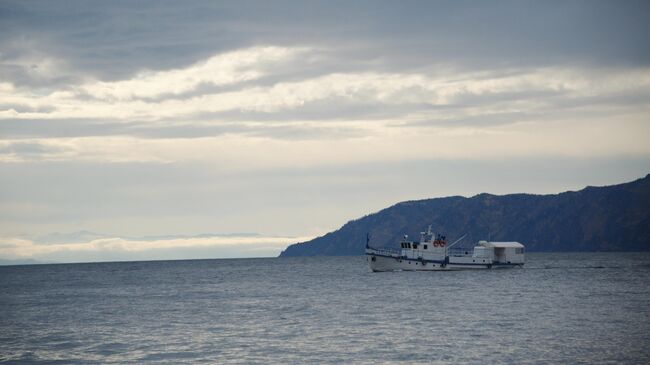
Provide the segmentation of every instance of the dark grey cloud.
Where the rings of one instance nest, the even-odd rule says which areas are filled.
[[[0,125],[0,136],[9,139],[48,138],[76,137],[95,136],[121,135],[126,133],[129,125],[124,123],[112,122],[104,120],[82,119],[4,119]]]
[[[84,119],[55,119],[51,120],[35,119],[8,119],[0,123],[0,134],[6,138],[17,139],[46,138],[67,138],[97,136],[131,136],[145,138],[191,138],[221,135],[227,133],[243,133],[247,131],[246,126],[230,125],[221,125],[203,126],[194,124],[184,125],[169,123],[164,124],[160,123],[136,121],[122,122],[106,120]]]
[[[397,103],[386,103],[371,100],[359,101],[340,96],[330,97],[309,102],[296,108],[269,112],[236,109],[218,112],[199,112],[184,116],[165,118],[154,121],[76,118],[54,119],[4,119],[0,125],[0,136],[7,139],[60,138],[103,136],[130,136],[140,138],[191,138],[212,137],[231,134],[293,140],[331,139],[359,137],[365,134],[353,122],[344,127],[333,128],[332,123],[354,121],[375,122],[392,121],[395,128],[406,126],[418,127],[427,126],[472,126],[485,127],[527,121],[540,121],[571,117],[582,119],[610,114],[614,117],[621,112],[620,107],[639,112],[650,111],[650,92],[647,88],[610,91],[604,94],[581,95],[566,90],[539,89],[531,88],[520,91],[509,91],[479,94],[471,92],[462,92],[454,96],[453,102],[446,104],[435,104],[411,102]],[[25,112],[42,112],[55,111],[54,107],[33,108],[29,105],[0,105],[0,109],[12,109]],[[509,111],[520,102],[533,102],[537,106],[524,108],[518,111]],[[417,120],[411,121],[403,117],[416,110],[422,116]],[[486,112],[479,115],[468,113],[478,108],[485,108]],[[18,153],[18,150],[7,151],[6,147],[4,153]],[[240,121],[255,122],[255,124],[245,123]],[[501,113],[497,108],[505,108]]]
[[[457,116],[446,118],[437,118],[433,117],[411,122],[402,123],[392,126],[392,128],[415,127],[438,127],[453,126],[457,127],[461,126],[474,127],[487,127],[511,124],[517,122],[523,122],[540,119],[543,114],[540,112],[535,113],[531,112],[497,112],[497,113],[478,115],[462,116]]]
[[[358,137],[366,134],[352,126],[335,128],[320,126],[316,124],[283,124],[270,122],[265,124],[252,126],[239,123],[226,123],[202,124],[190,123],[186,124],[148,123],[141,123],[123,128],[121,134],[144,138],[192,138],[213,137],[228,134],[263,137],[285,140],[310,140],[335,139]]]
[[[13,110],[19,113],[49,113],[55,111],[56,107],[51,105],[45,106],[40,106],[36,107],[24,104],[5,104],[0,101],[0,111],[9,110]]]
[[[546,91],[529,91],[517,93],[505,93],[486,96],[479,96],[470,94],[461,97],[453,104],[441,106],[423,106],[421,110],[438,111],[445,111],[446,116],[426,118],[420,120],[395,124],[392,128],[411,127],[427,127],[456,126],[485,127],[511,124],[521,122],[550,122],[560,119],[588,120],[590,118],[599,118],[610,116],[614,123],[621,113],[620,108],[626,108],[641,114],[645,111],[646,115],[650,117],[650,93],[646,90],[628,90],[602,95],[575,96],[565,92],[544,90]],[[469,106],[473,107],[488,106],[498,110],[478,115],[463,115],[463,111]],[[539,103],[537,107],[513,112],[508,110],[508,106],[516,106],[517,101],[532,101]],[[499,112],[497,106],[501,106],[506,110]]]
[[[70,64],[70,75],[61,75],[48,82],[66,83],[76,76],[91,75],[107,80],[126,78],[143,69],[159,70],[185,66],[216,53],[260,44],[320,46],[335,49],[338,68],[372,68],[376,70],[415,69],[438,63],[451,63],[476,68],[493,68],[498,66],[563,64],[570,63],[618,65],[649,65],[650,47],[646,44],[650,34],[650,4],[646,1],[507,1],[485,2],[459,1],[273,1],[202,2],[130,1],[93,2],[81,1],[2,1],[0,5],[0,44],[2,62],[8,63],[30,53],[54,55]],[[0,76],[21,84],[30,82],[30,75],[4,65]]]
[[[360,137],[365,134],[353,126],[336,128],[320,126],[316,124],[285,124],[270,122],[265,124],[252,126],[244,124],[231,122],[206,124],[188,123],[175,123],[171,121],[155,122],[132,121],[127,123],[104,120],[74,119],[44,120],[34,119],[11,119],[0,122],[0,135],[11,140],[33,139],[116,136],[128,136],[147,139],[192,138],[212,137],[230,134],[264,137],[287,140],[305,140]],[[29,155],[64,152],[37,142],[13,142],[5,147],[0,148],[0,154],[25,154]]]
[[[430,107],[430,104],[416,103],[389,104],[371,100],[353,101],[348,98],[340,96],[334,96],[307,102],[299,107],[273,112],[267,112],[237,109],[220,112],[204,112],[193,114],[187,119],[207,121],[211,120],[222,121],[245,121],[264,122],[270,124],[280,122],[316,121],[326,123],[340,121],[370,121],[382,119],[399,118],[411,111]]]
[[[65,152],[67,150],[62,147],[45,145],[41,143],[35,142],[14,142],[4,146],[0,146],[0,155],[15,155],[28,157],[33,158],[37,158],[40,156],[49,154]]]

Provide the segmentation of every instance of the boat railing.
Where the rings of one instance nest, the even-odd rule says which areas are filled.
[[[397,249],[387,248],[379,248],[369,247],[369,249],[380,255],[394,256],[398,256],[401,255],[401,251]]]
[[[472,256],[473,252],[473,249],[463,248],[451,248],[447,250],[447,255],[457,257]]]

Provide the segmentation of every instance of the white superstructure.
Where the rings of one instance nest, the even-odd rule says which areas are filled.
[[[525,247],[519,242],[495,242],[481,241],[472,249],[465,249],[451,248],[457,243],[461,241],[464,236],[452,244],[447,246],[445,235],[433,235],[430,226],[427,232],[422,232],[420,241],[408,241],[406,235],[400,244],[401,250],[389,249],[379,249],[370,247],[367,241],[366,252],[365,251],[371,271],[420,270],[424,271],[443,270],[476,269],[519,267],[524,265],[524,255]]]

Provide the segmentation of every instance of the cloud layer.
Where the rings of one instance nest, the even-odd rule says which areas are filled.
[[[5,138],[0,144],[0,159],[5,162],[41,160],[92,160],[100,162],[173,162],[200,159],[215,160],[229,166],[276,167],[272,161],[263,161],[271,150],[273,160],[285,165],[300,164],[291,155],[294,150],[302,150],[301,159],[307,163],[335,163],[343,161],[329,151],[337,150],[356,157],[356,162],[384,159],[412,159],[422,155],[446,158],[489,157],[512,153],[528,155],[550,151],[561,155],[628,154],[649,153],[644,143],[628,143],[648,133],[647,119],[650,108],[650,70],[645,68],[587,70],[553,67],[548,68],[462,72],[449,67],[435,66],[418,73],[380,73],[376,72],[334,73],[311,77],[301,74],[304,58],[318,63],[317,52],[307,49],[268,46],[250,48],[213,56],[183,69],[140,72],[130,79],[110,82],[91,80],[65,90],[22,90],[9,83],[1,84],[0,95],[6,107],[0,113],[1,129]],[[408,142],[410,149],[399,148]]]

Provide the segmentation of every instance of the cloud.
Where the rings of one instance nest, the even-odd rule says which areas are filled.
[[[646,135],[650,103],[639,95],[650,95],[650,69],[607,69],[589,70],[558,67],[467,72],[447,66],[417,73],[335,73],[257,86],[249,75],[273,75],[275,66],[301,68],[296,58],[308,57],[313,48],[255,47],[213,56],[183,69],[139,74],[132,79],[113,82],[89,81],[76,88],[45,93],[24,91],[9,83],[0,84],[0,94],[8,105],[25,105],[22,111],[12,108],[0,112],[0,130],[5,138],[0,143],[0,162],[58,161],[75,160],[116,163],[133,162],[177,163],[209,160],[219,169],[232,170],[361,162],[406,160],[427,157],[451,159],[458,158],[493,158],[513,154],[525,156],[547,154],[576,156],[649,153],[645,143],[631,143]],[[211,83],[232,83],[235,88],[187,96],[194,88]]]
[[[275,63],[291,61],[306,50],[298,48],[268,47],[256,47],[217,55],[185,68],[166,71],[150,72],[142,72],[128,80],[108,82],[99,82],[83,85],[80,89],[94,98],[106,101],[117,101],[137,99],[149,99],[167,95],[171,97],[188,93],[203,85],[222,86],[254,80],[264,76]]]
[[[28,160],[46,160],[54,158],[66,158],[65,156],[70,157],[71,150],[69,147],[62,144],[53,144],[43,143],[37,140],[31,141],[17,141],[9,142],[0,140],[0,162],[18,162]]]
[[[497,4],[480,4],[464,1],[404,1],[307,2],[281,1],[270,4],[259,2],[222,2],[198,1],[191,4],[168,2],[113,2],[100,5],[75,0],[62,7],[47,1],[5,2],[0,4],[0,47],[4,60],[28,59],[34,63],[34,49],[68,64],[67,74],[78,80],[88,76],[104,80],[128,79],[145,68],[157,71],[182,68],[210,55],[262,44],[278,44],[284,46],[308,45],[321,48],[337,46],[336,61],[338,68],[372,67],[392,71],[396,69],[416,69],[433,63],[453,63],[471,68],[491,68],[524,65],[543,67],[556,64],[597,64],[601,66],[632,65],[648,65],[650,53],[644,45],[650,30],[647,20],[649,8],[646,2],[577,1],[566,3],[527,3],[504,1]],[[0,66],[0,75],[17,83],[19,77]]]
[[[14,143],[5,143],[4,145],[0,145],[0,154],[23,155],[42,155],[55,153],[64,151],[64,149],[33,142],[16,142]]]
[[[0,154],[0,162],[26,162],[35,160],[62,161],[72,160],[105,163],[132,163],[136,162],[181,163],[202,162],[222,171],[245,171],[296,166],[322,166],[379,161],[400,161],[427,158],[447,159],[470,158],[484,160],[509,156],[572,156],[576,157],[650,154],[650,148],[644,141],[650,130],[645,111],[631,113],[613,123],[611,113],[596,110],[586,116],[557,114],[525,116],[519,121],[516,113],[508,123],[489,124],[490,115],[478,116],[476,124],[461,123],[457,125],[431,123],[418,127],[402,128],[408,121],[387,121],[355,122],[356,134],[344,132],[350,128],[349,123],[306,124],[305,130],[318,134],[317,138],[307,138],[303,135],[296,139],[265,135],[261,132],[244,134],[233,133],[201,138],[152,138],[144,139],[128,136],[40,139],[27,139],[0,142],[5,152],[15,151],[21,143],[45,154]],[[337,127],[343,128],[342,138],[321,138],[324,136],[332,136]],[[268,127],[258,127],[258,131],[273,129]],[[295,131],[295,123],[290,123],[289,128]],[[288,132],[282,129],[279,133],[286,136]],[[326,134],[316,128],[330,130]]]
[[[216,55],[182,69],[141,72],[130,79],[108,82],[93,80],[63,90],[39,91],[25,91],[10,83],[0,83],[0,96],[4,105],[0,112],[1,129],[6,136],[32,136],[45,138],[59,136],[129,135],[142,137],[172,135],[201,137],[225,133],[253,134],[282,137],[279,133],[269,133],[268,124],[281,124],[287,131],[289,122],[294,122],[294,131],[303,130],[309,123],[320,124],[320,129],[325,133],[329,120],[345,121],[350,129],[371,120],[398,120],[405,124],[422,125],[437,120],[444,122],[462,119],[466,123],[476,116],[500,115],[500,124],[520,122],[519,116],[534,115],[552,110],[565,109],[572,103],[600,107],[607,104],[613,108],[647,106],[647,100],[628,96],[650,94],[650,70],[646,68],[626,69],[583,69],[560,67],[505,69],[469,72],[442,65],[433,65],[419,72],[401,73],[374,72],[332,73],[311,77],[300,72],[305,66],[299,61],[317,51],[311,49],[268,46],[250,48]],[[268,84],[255,82],[263,76],[272,76],[276,67],[284,70],[294,68],[301,78],[293,79],[284,73],[286,79]],[[75,128],[49,128],[57,123],[63,126],[77,123]],[[204,86],[232,85],[227,89],[211,89]],[[34,123],[48,120],[53,123]]]

